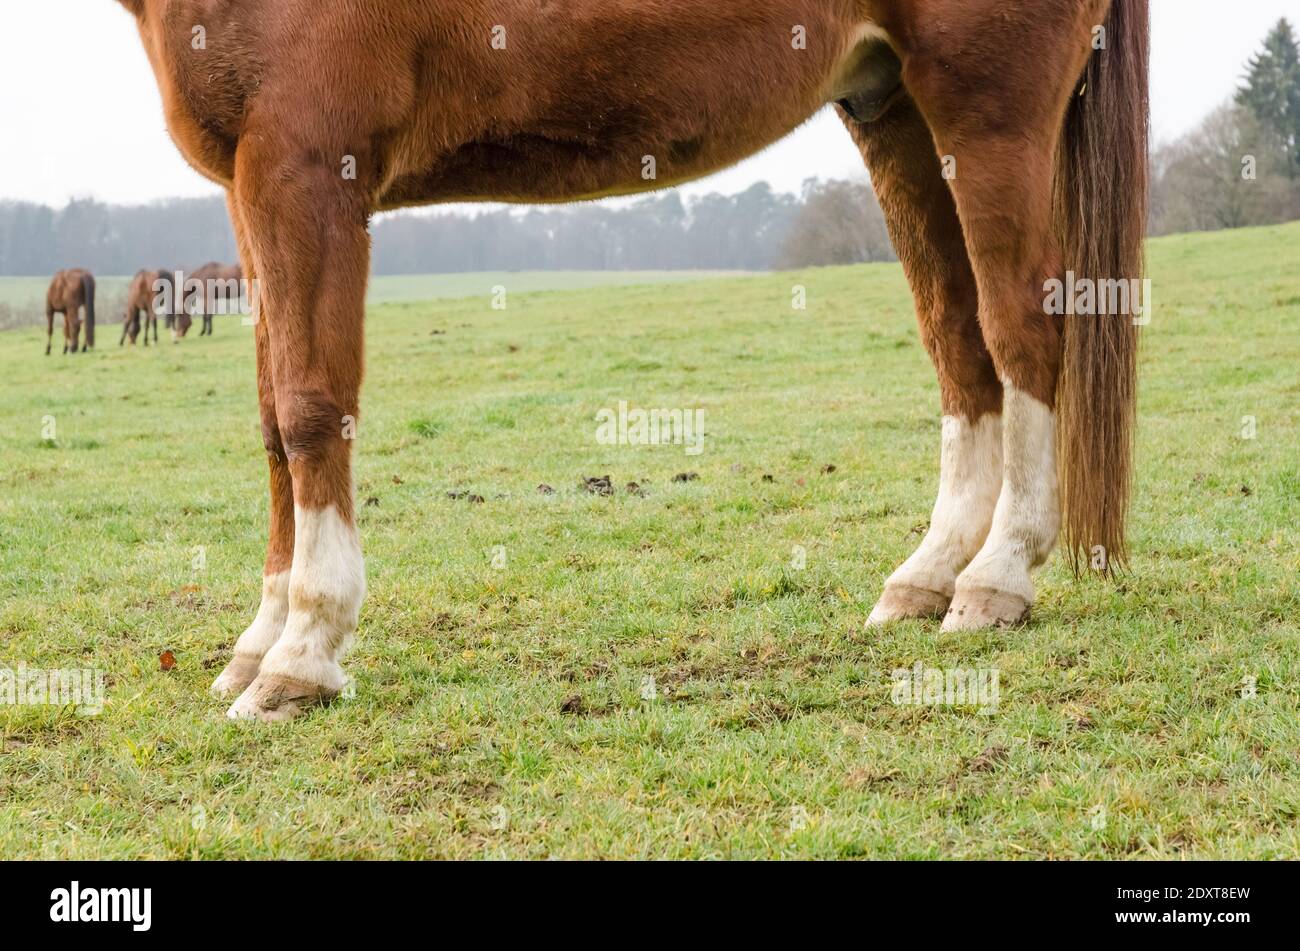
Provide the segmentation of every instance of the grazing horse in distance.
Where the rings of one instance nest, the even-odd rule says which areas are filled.
[[[172,332],[173,342],[177,343],[186,336],[193,323],[193,318],[183,305],[174,309],[168,316],[168,325]]]
[[[886,580],[868,624],[941,616],[945,632],[1021,622],[1035,597],[1031,575],[1063,536],[1069,558],[1108,570],[1124,562],[1136,377],[1136,322],[1130,317],[1048,302],[1052,282],[1141,282],[1147,191],[1149,13],[1147,0],[581,0],[544,4],[533,0],[120,0],[133,14],[164,99],[170,133],[191,165],[225,188],[242,263],[261,291],[255,333],[262,432],[270,470],[270,531],[260,609],[213,688],[235,698],[230,716],[282,720],[336,697],[346,680],[339,660],[356,627],[366,583],[355,515],[351,457],[363,369],[363,324],[372,213],[407,206],[460,201],[563,202],[673,186],[727,167],[783,137],[828,104],[835,108],[865,159],[915,300],[923,343],[937,368],[943,418],[937,501],[919,549]],[[192,43],[196,23],[205,30],[202,50]]]
[[[143,345],[149,346],[149,332],[152,327],[154,344],[158,343],[157,317],[159,313],[169,314],[171,310],[170,277],[171,272],[164,269],[152,270],[142,269],[136,273],[129,288],[120,346],[128,340],[134,346],[142,325],[144,330]]]
[[[240,265],[227,266],[211,261],[187,276],[187,285],[192,281],[197,282],[202,289],[201,294],[196,294],[192,303],[198,306],[194,309],[202,316],[202,326],[199,336],[212,335],[214,314],[237,312],[242,296],[243,271]],[[177,337],[183,337],[189,328],[191,321],[187,318],[182,329],[179,324]],[[188,295],[185,300],[190,303]]]
[[[85,308],[85,343],[83,352],[93,349],[95,324],[95,280],[88,270],[76,268],[61,270],[54,275],[47,293],[46,311],[47,323],[47,356],[51,354],[54,316],[57,312],[63,314],[65,339],[63,354],[78,352],[81,326],[80,309]]]

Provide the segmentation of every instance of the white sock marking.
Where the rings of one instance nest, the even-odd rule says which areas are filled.
[[[1029,571],[1045,561],[1054,546],[1061,525],[1055,452],[1055,414],[1043,403],[1004,381],[1004,479],[987,541],[960,578],[959,585],[1014,593],[1032,603],[1034,591]]]
[[[284,676],[340,691],[345,680],[338,662],[354,634],[365,589],[364,563],[355,526],[344,520],[334,505],[317,511],[295,506],[295,546],[289,588],[289,612],[283,634],[263,660],[260,673]]]
[[[889,580],[951,596],[958,575],[984,543],[1002,482],[1002,418],[995,413],[986,413],[973,425],[963,417],[945,416],[943,444],[940,454],[939,489],[926,538]]]
[[[234,649],[235,653],[258,659],[262,658],[281,636],[289,613],[289,589],[290,571],[285,571],[264,576],[262,599],[255,618],[237,641]]]
[[[978,552],[988,533],[1002,482],[1002,423],[1000,415],[988,413],[973,424],[963,417],[944,416],[943,423],[939,488],[928,531],[917,550],[891,576],[887,584],[901,584],[951,596],[958,574]]]

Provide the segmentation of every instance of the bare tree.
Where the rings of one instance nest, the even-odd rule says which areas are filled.
[[[870,184],[862,181],[809,179],[804,185],[802,206],[786,239],[779,265],[788,268],[897,260],[889,241],[883,215]]]
[[[1153,154],[1153,194],[1151,230],[1153,234],[1232,228],[1276,223],[1300,216],[1300,191],[1288,174],[1286,149],[1273,131],[1260,123],[1247,109],[1225,104],[1210,114],[1197,128]]]

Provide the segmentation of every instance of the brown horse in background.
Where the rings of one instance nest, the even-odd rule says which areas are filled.
[[[240,265],[224,265],[214,262],[209,262],[186,276],[185,306],[179,309],[177,322],[174,327],[174,337],[178,340],[184,337],[192,325],[191,313],[201,315],[202,321],[200,336],[213,335],[213,315],[237,313],[243,297],[243,271]],[[196,293],[190,293],[193,282],[197,282]]]
[[[46,312],[47,324],[47,357],[51,352],[55,313],[63,314],[65,339],[63,354],[78,352],[81,326],[81,308],[85,309],[85,344],[83,350],[88,351],[94,347],[95,313],[95,280],[88,270],[74,268],[61,270],[55,274],[47,292]]]
[[[225,189],[245,271],[262,286],[255,328],[262,429],[270,467],[270,535],[260,609],[213,688],[238,695],[229,714],[281,720],[334,697],[346,682],[339,660],[356,627],[366,581],[354,513],[350,436],[359,410],[370,216],[377,210],[449,201],[558,202],[624,194],[678,184],[728,166],[784,136],[829,103],[835,104],[865,159],[914,295],[924,344],[936,365],[944,419],[938,496],[927,534],[916,552],[887,581],[869,623],[942,615],[948,632],[1019,622],[1034,599],[1031,571],[1048,557],[1063,526],[1069,554],[1107,569],[1123,559],[1134,406],[1136,331],[1131,319],[1050,310],[1043,291],[1070,273],[1090,281],[1135,281],[1141,275],[1146,196],[1148,0],[494,0],[120,0],[133,12],[162,93],[171,134],[190,163]]]
[[[150,329],[152,328],[154,344],[158,342],[157,318],[160,313],[170,314],[170,271],[164,269],[152,270],[142,269],[136,273],[129,288],[119,347],[128,341],[134,346],[142,326],[144,330],[143,344],[148,347]]]

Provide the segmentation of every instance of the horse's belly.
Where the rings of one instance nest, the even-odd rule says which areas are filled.
[[[702,14],[708,4],[682,3],[698,15],[643,33],[639,22],[548,35],[532,47],[475,56],[457,50],[426,58],[434,71],[416,86],[432,106],[408,128],[396,147],[395,176],[381,201],[385,207],[422,202],[492,200],[527,202],[567,201],[643,191],[678,184],[727,167],[788,134],[833,98],[837,83],[859,39],[859,27],[821,3],[796,0],[803,20],[785,14],[791,0],[755,0],[724,29]],[[807,43],[786,24],[809,23]],[[442,62],[456,62],[460,73],[438,72]]]
[[[737,162],[784,135],[811,113],[801,109],[793,121],[758,124],[714,124],[704,128],[651,130],[630,142],[626,136],[594,137],[567,134],[551,127],[481,137],[466,141],[419,172],[397,178],[383,203],[466,201],[564,202],[640,192],[674,185],[707,175]]]

